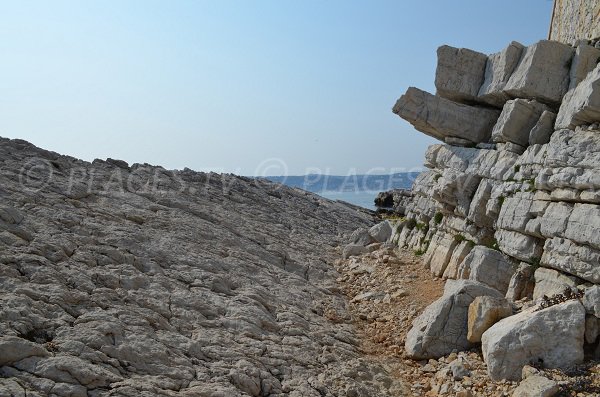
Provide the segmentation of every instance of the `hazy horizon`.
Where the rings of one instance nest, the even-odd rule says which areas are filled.
[[[172,168],[233,173],[243,175],[305,175],[311,172],[334,175],[364,174],[376,169],[383,175],[421,169],[426,146],[436,141],[417,132],[391,112],[391,107],[410,84],[434,93],[436,50],[442,43],[489,53],[500,51],[513,40],[528,45],[547,37],[553,1],[543,0],[494,2],[467,0],[458,2],[416,2],[382,1],[372,3],[337,1],[278,2],[132,1],[83,2],[69,1],[43,2],[3,2],[0,17],[3,87],[0,97],[0,136],[25,139],[38,146],[89,161],[109,157]]]

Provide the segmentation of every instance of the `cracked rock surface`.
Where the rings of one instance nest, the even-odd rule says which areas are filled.
[[[313,194],[264,181],[228,175],[198,173],[190,170],[172,171],[146,164],[129,165],[118,160],[86,162],[40,149],[24,141],[0,138],[0,396],[293,396],[382,395],[402,389],[402,383],[389,381],[384,369],[362,356],[344,297],[335,284],[334,249],[357,228],[372,226],[372,216],[351,206],[325,200]]]

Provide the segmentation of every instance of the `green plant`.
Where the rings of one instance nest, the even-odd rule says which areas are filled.
[[[506,197],[502,196],[499,196],[501,197],[498,197],[499,206],[502,207],[505,201]]]
[[[517,173],[520,171],[521,167],[520,165],[515,165],[514,168],[514,172]]]
[[[460,243],[467,240],[465,236],[461,234],[456,234],[458,235],[454,235],[454,240],[459,243]]]
[[[422,256],[425,252],[425,251],[421,249],[418,249],[414,251],[414,254],[417,256]]]
[[[428,224],[420,222],[418,224],[417,222],[416,226],[415,226],[417,230],[421,231],[426,234],[428,232],[429,228]]]
[[[434,179],[435,183],[436,182],[440,179],[442,175],[440,174],[436,174],[433,179]]]
[[[406,224],[406,226],[409,230],[413,230],[416,227],[417,223],[414,219],[409,219]]]
[[[499,251],[500,251],[499,245],[496,239],[495,238],[492,240],[487,244],[486,245],[488,248],[493,249]]]
[[[434,217],[434,223],[436,224],[440,224],[442,221],[444,216],[441,212],[437,212]]]
[[[540,268],[541,258],[539,257],[532,257],[529,260],[529,262],[536,270],[539,266]]]

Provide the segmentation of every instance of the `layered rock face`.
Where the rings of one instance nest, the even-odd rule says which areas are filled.
[[[592,39],[600,37],[600,0],[554,0],[554,7],[550,32],[550,39],[567,43],[571,43],[581,39]]]
[[[347,239],[351,230],[372,225],[371,216],[302,191],[264,181],[234,176],[178,171],[114,160],[87,162],[45,151],[25,142],[0,138],[0,379],[0,396],[256,396],[387,395],[395,390],[384,369],[366,362],[360,353],[343,297],[336,286],[333,246]],[[376,236],[383,238],[392,231],[378,228]]]
[[[490,315],[506,305],[499,303],[492,309],[473,308],[473,324],[487,324],[482,337],[490,374],[494,378],[519,378],[522,364],[542,362],[549,366],[571,365],[583,359],[583,329],[596,325],[579,303],[576,314],[559,306],[578,299],[583,292],[565,292],[565,288],[584,290],[600,282],[600,49],[594,48],[595,43],[579,42],[577,47],[545,40],[528,47],[513,42],[501,52],[488,56],[472,51],[443,47],[438,51],[437,94],[433,95],[411,88],[397,102],[392,111],[413,124],[415,128],[444,142],[430,146],[425,155],[427,170],[418,177],[410,195],[404,195],[396,205],[406,211],[405,219],[395,224],[394,243],[423,255],[424,261],[434,275],[450,279],[467,279],[493,289],[520,308],[524,299],[546,298],[550,303],[539,302],[547,312],[526,312],[518,318]],[[422,325],[425,316],[416,322],[406,348],[417,358],[438,357],[446,348],[423,349],[421,341],[436,338],[439,331]],[[564,337],[565,351],[547,351],[543,342],[533,347],[510,340],[538,330],[553,330]],[[452,342],[445,348],[468,347],[467,331],[475,332],[478,341],[482,328],[467,330],[466,309],[460,312],[461,331],[453,319]],[[507,356],[520,357],[508,370],[498,363]],[[425,315],[437,318],[433,312],[446,303],[441,301]],[[461,294],[445,295],[444,301],[456,301]],[[597,332],[585,348],[594,350]],[[492,326],[489,317],[500,323]],[[460,334],[461,345],[454,342]]]

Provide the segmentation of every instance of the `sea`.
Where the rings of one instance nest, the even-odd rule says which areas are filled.
[[[365,208],[372,210],[375,210],[374,200],[377,195],[380,191],[324,191],[315,193],[325,198],[332,200],[341,200]]]

